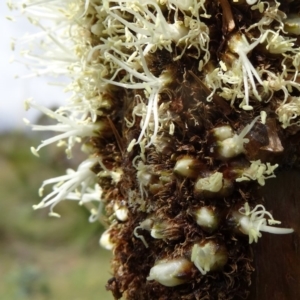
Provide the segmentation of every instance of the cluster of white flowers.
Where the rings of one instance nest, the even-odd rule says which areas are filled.
[[[66,143],[66,153],[69,158],[71,157],[71,152],[72,148],[76,142],[81,142],[81,138],[97,136],[100,132],[106,129],[104,122],[97,122],[93,123],[90,118],[84,115],[76,119],[74,111],[66,111],[64,107],[60,107],[57,111],[52,111],[49,109],[41,106],[28,100],[24,103],[27,109],[31,107],[36,108],[49,117],[58,120],[58,123],[54,125],[31,125],[28,120],[24,120],[27,124],[31,126],[34,131],[48,131],[63,132],[57,135],[42,142],[36,149],[33,147],[31,148],[33,155],[39,156],[38,151],[43,147],[48,145],[52,143],[58,142],[60,147]],[[68,139],[67,143],[63,142],[64,139]]]
[[[278,108],[276,112],[278,115],[279,120],[282,124],[282,128],[286,128],[294,124],[300,125],[300,121],[299,120],[293,121],[296,119],[300,116],[300,98],[298,97],[290,97],[289,101],[286,103],[281,104]]]
[[[132,145],[139,144],[146,138],[147,146],[153,144],[159,131],[167,127],[171,135],[175,132],[167,104],[158,105],[160,92],[172,78],[171,74],[164,72],[159,76],[152,75],[145,60],[145,54],[164,48],[172,52],[171,44],[175,42],[182,51],[175,59],[180,59],[187,48],[196,48],[195,57],[202,57],[200,64],[202,68],[209,61],[208,41],[208,27],[201,20],[197,11],[201,10],[201,18],[209,18],[205,11],[204,2],[191,1],[183,5],[174,0],[164,4],[176,12],[172,23],[166,21],[160,5],[155,0],[143,1],[84,1],[78,0],[41,2],[33,0],[25,0],[17,3],[13,1],[8,2],[9,7],[20,11],[34,24],[42,30],[38,33],[24,37],[20,42],[26,44],[26,51],[22,52],[25,60],[31,63],[31,76],[48,75],[65,75],[71,79],[71,83],[65,89],[73,93],[66,105],[54,111],[41,106],[30,100],[26,101],[26,109],[34,107],[59,123],[55,125],[32,125],[26,120],[34,130],[60,132],[57,135],[44,141],[36,148],[32,147],[32,151],[36,156],[41,148],[52,143],[66,146],[66,154],[71,157],[73,145],[77,142],[82,142],[82,138],[96,136],[109,129],[106,119],[99,120],[99,116],[105,116],[103,109],[111,108],[110,90],[113,85],[128,89],[142,90],[142,96],[136,95],[140,102],[133,111],[133,125],[136,116],[141,117],[141,131],[138,139],[133,141]],[[36,208],[56,204],[64,198],[76,199],[73,194],[74,190],[63,184],[64,192],[60,193],[56,187]],[[56,179],[45,181],[44,185],[68,179],[63,176]],[[184,22],[178,19],[177,13],[179,9],[185,14]],[[193,12],[185,13],[186,6],[194,8]],[[82,180],[82,175],[73,180]]]
[[[65,90],[73,92],[66,105],[54,111],[40,105],[30,99],[25,102],[25,109],[35,108],[58,123],[53,125],[31,125],[28,120],[23,120],[35,131],[50,131],[59,132],[56,136],[46,139],[37,148],[31,147],[32,153],[39,157],[38,151],[43,147],[52,143],[56,143],[60,146],[66,146],[66,153],[69,159],[72,155],[72,149],[75,143],[81,143],[83,138],[88,138],[99,135],[99,133],[107,130],[108,122],[96,118],[101,114],[101,109],[111,105],[109,98],[96,87],[97,73],[95,69],[90,67],[82,59],[87,56],[90,47],[87,43],[90,33],[89,27],[87,29],[89,3],[87,2],[69,0],[65,1],[43,1],[27,0],[23,1],[7,1],[10,9],[16,9],[28,18],[30,22],[40,29],[39,32],[26,36],[16,41],[25,48],[21,53],[24,58],[25,64],[29,65],[31,72],[27,77],[46,75],[58,76],[63,75],[72,80]],[[90,222],[98,218],[101,210],[101,199],[102,189],[96,184],[97,176],[92,170],[98,163],[99,159],[93,155],[82,162],[76,171],[69,169],[66,175],[51,179],[45,180],[39,192],[41,197],[46,184],[53,184],[53,189],[34,209],[50,206],[50,216],[60,216],[52,210],[62,200],[74,200],[88,207],[91,212]],[[92,202],[100,203],[96,209]]]
[[[295,42],[297,38],[291,38],[284,36],[287,31],[295,34],[295,28],[299,27],[291,16],[287,16],[286,14],[279,10],[280,3],[275,0],[275,6],[266,1],[257,1],[259,2],[251,7],[252,11],[258,9],[263,15],[262,19],[245,30],[249,33],[252,28],[258,28],[261,34],[257,39],[252,38],[253,42],[250,45],[249,40],[244,34],[236,33],[228,40],[228,50],[224,55],[219,67],[215,69],[216,76],[207,76],[207,84],[213,91],[220,90],[219,95],[220,95],[234,104],[237,99],[242,99],[239,106],[245,110],[253,110],[248,99],[253,98],[259,101],[269,101],[277,90],[283,90],[285,97],[280,101],[283,105],[287,99],[288,91],[292,87],[300,90],[300,85],[297,81],[297,77],[299,66],[299,48]],[[275,54],[281,54],[285,58],[282,63],[282,71],[278,74],[266,69],[255,69],[247,56],[259,46],[264,48],[266,53]],[[291,61],[292,69],[286,70]],[[260,86],[258,91],[255,78]],[[254,4],[254,1],[247,1],[248,4]],[[271,25],[277,31],[269,29]],[[267,76],[267,80],[262,80],[263,76]],[[290,74],[294,75],[292,80],[290,80]]]

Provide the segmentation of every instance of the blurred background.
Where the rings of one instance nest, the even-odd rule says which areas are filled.
[[[14,77],[28,74],[29,70],[22,64],[18,62],[18,48],[13,53],[10,46],[12,38],[17,38],[36,29],[29,24],[27,20],[8,10],[4,1],[0,1],[0,27],[2,40],[0,44],[0,88],[1,92],[0,109],[0,226],[0,299],[7,300],[32,299],[78,300],[113,299],[105,289],[105,283],[111,276],[109,272],[110,253],[99,246],[99,239],[103,229],[100,224],[87,222],[89,214],[85,209],[70,201],[60,204],[57,208],[57,212],[63,216],[59,219],[48,217],[48,210],[33,211],[32,206],[40,201],[38,190],[43,180],[61,175],[65,173],[66,168],[76,168],[79,161],[66,159],[63,150],[51,145],[41,150],[39,159],[30,153],[30,146],[38,146],[41,140],[45,139],[45,134],[49,137],[49,133],[32,133],[30,128],[26,128],[22,120],[25,117],[33,123],[41,124],[48,121],[36,111],[32,110],[25,112],[23,103],[25,99],[32,97],[36,102],[53,109],[63,102],[67,97],[59,86],[49,85],[53,79],[49,78],[18,79]],[[14,15],[15,22],[10,21],[5,17]],[[16,61],[11,63],[12,59]]]

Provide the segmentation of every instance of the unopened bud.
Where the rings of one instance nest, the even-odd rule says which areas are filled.
[[[115,245],[111,242],[109,229],[108,229],[102,233],[99,243],[104,249],[108,250],[112,250],[114,246]]]
[[[150,233],[153,238],[158,239],[162,239],[175,240],[183,236],[182,226],[178,223],[173,220],[154,220],[152,226]]]
[[[207,232],[211,232],[215,231],[218,227],[220,220],[219,215],[215,208],[216,207],[205,206],[204,207],[196,208],[195,210],[191,211],[191,213],[194,218],[196,222],[203,230]]]
[[[174,169],[174,173],[180,176],[190,178],[197,178],[199,175],[200,170],[203,168],[203,165],[196,159],[192,157],[188,156],[183,156],[177,161],[175,166]]]
[[[191,271],[193,264],[188,260],[184,258],[174,258],[176,259],[158,261],[155,266],[150,269],[150,273],[146,280],[154,280],[165,286],[171,287],[183,284],[190,279]]]
[[[115,215],[118,220],[123,222],[128,220],[128,208],[126,206],[122,205],[118,204],[120,203],[115,203],[114,206]]]
[[[210,131],[212,132],[210,132],[214,138],[218,141],[222,141],[229,138],[233,137],[234,134],[232,128],[228,125],[223,125],[225,126],[215,127],[215,128]]]
[[[290,14],[292,15],[288,15],[286,19],[284,21],[284,30],[289,33],[296,35],[300,35],[300,23],[298,14]]]

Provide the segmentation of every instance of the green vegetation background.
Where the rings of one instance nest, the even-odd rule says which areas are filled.
[[[57,206],[57,211],[63,216],[59,219],[48,217],[48,209],[33,211],[32,206],[40,201],[38,190],[43,180],[61,175],[65,173],[66,168],[76,168],[76,165],[66,159],[62,149],[52,146],[44,148],[39,158],[33,156],[30,151],[30,146],[37,146],[40,142],[35,133],[35,140],[30,136],[24,133],[9,133],[1,135],[0,150],[0,180],[1,184],[0,193],[1,198],[0,205],[0,300],[42,300],[46,299],[65,300],[108,300],[113,298],[105,289],[105,283],[111,276],[109,272],[110,253],[100,248],[98,241],[103,229],[100,224],[88,222],[88,212],[76,202],[66,201]]]

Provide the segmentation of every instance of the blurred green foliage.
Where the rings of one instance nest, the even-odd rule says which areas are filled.
[[[1,135],[0,152],[0,180],[1,184],[0,195],[0,243],[1,247],[0,258],[0,299],[7,300],[18,299],[27,299],[36,300],[40,299],[75,300],[112,299],[109,293],[104,290],[105,283],[110,276],[109,271],[110,253],[100,248],[98,241],[103,229],[99,223],[88,223],[89,213],[76,202],[66,201],[58,205],[56,210],[62,217],[58,219],[48,217],[48,209],[34,211],[31,206],[39,202],[38,190],[43,180],[61,175],[65,173],[66,168],[76,168],[77,162],[73,165],[66,159],[62,149],[58,149],[55,145],[47,147],[41,151],[39,159],[30,153],[30,146],[37,146],[39,142],[35,133],[35,140],[30,136],[23,133],[7,133]]]

